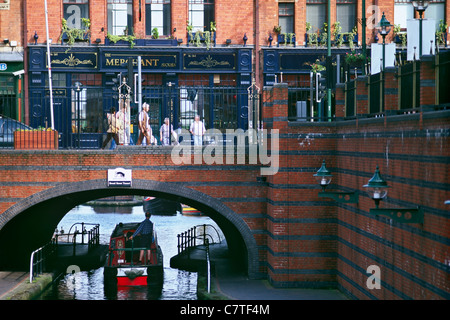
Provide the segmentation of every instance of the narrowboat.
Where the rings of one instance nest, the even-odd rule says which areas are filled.
[[[148,262],[146,248],[140,248],[135,246],[135,240],[129,240],[130,236],[136,231],[140,223],[136,223],[121,223],[117,224],[111,235],[108,255],[105,263],[104,272],[104,276],[105,286],[141,286],[162,284],[163,280],[163,255],[157,239],[156,230],[153,231],[153,241],[151,247],[151,254]],[[141,249],[145,249],[143,261],[139,261],[140,253]]]
[[[143,202],[143,206],[144,212],[149,212],[153,215],[175,215],[183,210],[179,202],[161,198],[150,197],[146,197]]]

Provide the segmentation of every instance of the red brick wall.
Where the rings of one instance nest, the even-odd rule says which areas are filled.
[[[278,286],[322,287],[333,286],[337,282],[340,289],[351,297],[357,299],[448,299],[450,290],[448,278],[448,232],[450,225],[448,206],[443,202],[450,198],[448,183],[448,151],[450,112],[438,112],[346,121],[333,124],[319,123],[285,123],[284,128],[280,125],[280,167],[278,175],[268,178],[267,205],[267,254],[268,276],[271,283]],[[404,208],[420,206],[424,212],[424,222],[410,224],[398,222],[382,216],[374,216],[369,211],[376,206],[363,187],[373,175],[377,164],[390,187],[388,196],[380,207]],[[318,197],[319,188],[312,176],[319,169],[323,159],[334,176],[330,190],[353,191],[359,195],[359,204],[338,204],[333,201]],[[381,289],[371,289],[366,285],[370,274],[366,271],[371,264],[380,267]],[[269,117],[271,107],[283,101],[276,93],[282,86],[274,87],[265,98],[274,102],[265,101],[265,117]]]
[[[8,39],[11,41],[17,41],[17,46],[19,47],[23,46],[23,30],[24,26],[23,11],[23,5],[22,1],[10,1],[10,6],[9,10],[0,10],[0,46],[3,46],[3,40]]]
[[[254,44],[254,1],[248,0],[241,1],[223,0],[215,0],[215,17],[217,25],[217,44],[224,44],[227,39],[231,39],[233,44],[243,44],[243,35],[247,32],[248,44]],[[39,43],[44,43],[46,39],[45,33],[44,6],[44,0],[24,0],[27,14],[27,42],[34,43],[32,37],[36,30],[39,36]],[[267,45],[268,34],[273,32],[273,27],[278,25],[278,1],[272,0],[268,1],[258,1],[259,11],[259,45]],[[92,26],[92,41],[98,38],[103,40],[106,35],[107,27],[106,0],[91,0],[89,9]],[[187,0],[172,0],[172,31],[175,27],[177,30],[174,36],[182,38],[186,44],[186,22],[188,18]],[[62,14],[62,0],[48,0],[50,31],[50,38],[55,39],[59,38]],[[304,40],[306,16],[306,0],[299,0],[294,2],[295,6],[295,32],[297,36],[297,44],[303,45]],[[381,17],[382,12],[385,12],[387,18],[392,24],[394,20],[394,2],[390,0],[371,1],[366,0],[367,9],[372,5],[378,5],[380,9],[380,16],[375,19],[377,24]],[[143,1],[141,5],[141,21],[139,21],[139,2],[134,0],[134,27],[136,35],[145,35],[145,6]],[[11,15],[0,12],[1,17],[0,21],[4,21],[8,24],[21,20]],[[331,26],[336,20],[336,3],[332,0],[331,9]],[[362,18],[362,0],[357,0],[357,18]],[[373,40],[373,29],[366,30],[367,44]],[[450,6],[446,5],[446,23],[450,25]],[[12,1],[11,7],[15,9],[22,2]],[[366,14],[368,26],[371,22],[372,12]],[[362,35],[361,26],[358,22],[358,35]],[[393,35],[392,31],[386,41],[390,42]],[[16,28],[12,28],[12,32],[16,32]],[[5,22],[0,22],[1,26]],[[104,31],[100,31],[103,26]]]

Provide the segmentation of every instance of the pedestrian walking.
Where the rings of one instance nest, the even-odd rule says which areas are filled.
[[[107,115],[107,119],[108,123],[107,136],[102,145],[101,149],[104,149],[110,140],[113,139],[118,146],[119,142],[119,138],[118,136],[119,126],[120,124],[116,116],[116,111],[114,107],[112,107],[109,114],[108,112]]]
[[[149,146],[151,142],[152,131],[151,127],[149,123],[149,118],[148,114],[149,106],[146,102],[142,106],[142,110],[139,115],[139,124],[138,124],[140,132],[139,137],[137,141],[137,145],[141,145],[144,138],[146,138],[146,142]]]
[[[193,122],[190,127],[190,131],[193,136],[194,142],[194,146],[201,146],[203,143],[203,137],[206,131],[204,124],[200,119],[199,115],[196,115]]]
[[[160,139],[161,141],[163,146],[171,145],[171,135],[173,132],[173,126],[174,125],[170,124],[170,131],[169,128],[169,118],[165,118],[164,120],[164,124],[161,126],[160,131]]]

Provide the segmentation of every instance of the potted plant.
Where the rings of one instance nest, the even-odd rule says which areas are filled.
[[[58,131],[47,128],[49,129],[42,128],[31,130],[16,130],[14,133],[14,149],[32,149],[47,150],[58,149]]]
[[[335,44],[339,49],[341,47],[344,41],[344,38],[342,32],[341,34],[342,28],[339,21],[338,21],[333,24],[333,33]]]
[[[325,22],[320,32],[320,45],[324,47],[328,46],[327,45],[327,38],[328,36],[327,32],[328,24]]]
[[[359,53],[356,53],[353,49],[350,53],[346,53],[345,60],[346,64],[350,66],[362,66],[363,62],[364,62],[364,58],[363,54]]]
[[[394,42],[398,44],[400,44],[401,42],[402,47],[405,47],[407,43],[407,36],[406,32],[401,32],[401,27],[398,23],[396,26],[395,24],[393,28],[394,36]]]
[[[62,26],[61,33],[58,40],[62,45],[64,41],[66,41],[68,45],[72,45],[77,41],[85,41],[89,40],[90,36],[90,28],[91,24],[90,19],[84,18],[81,19],[84,28],[80,29],[76,28],[72,28],[68,26],[67,22],[63,17],[62,22]]]
[[[305,36],[306,40],[305,41],[307,45],[307,46],[311,46],[315,44],[317,45],[318,39],[318,34],[314,32],[309,32],[312,28],[311,24],[308,22],[306,22],[306,32]]]
[[[309,65],[311,68],[311,70],[314,74],[319,72],[326,71],[326,67],[321,62],[319,59],[315,59],[317,60],[314,63],[306,62],[305,65]]]
[[[436,32],[436,42],[438,45],[442,44],[446,44],[447,38],[447,30],[448,26],[441,18],[438,29]]]

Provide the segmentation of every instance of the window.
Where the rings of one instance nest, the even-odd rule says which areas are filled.
[[[355,27],[356,23],[356,0],[337,0],[337,4],[336,11],[337,12],[336,21],[339,21],[343,33],[351,32],[354,27]]]
[[[82,73],[73,73],[71,78],[72,82],[71,99],[72,129],[72,133],[98,133],[103,132],[103,125],[102,121],[103,117],[103,103],[102,90],[99,88],[102,84],[102,74]]]
[[[81,19],[84,18],[89,19],[89,0],[63,0],[63,17],[67,22],[68,27],[73,28],[82,29],[84,26]]]
[[[294,3],[279,3],[278,7],[279,9],[279,26],[281,26],[281,32],[284,33],[294,33]]]
[[[146,0],[145,10],[146,14],[146,35],[152,35],[152,30],[157,27],[158,30],[158,34],[167,36],[171,35],[171,23],[170,0]]]
[[[210,25],[214,20],[214,0],[189,0],[189,22],[193,27],[193,31],[205,31],[210,30]]]
[[[445,10],[446,12],[445,4],[445,0],[432,0],[434,1],[430,1],[429,5],[424,14],[424,18],[428,19],[432,19],[435,20],[435,27],[437,31],[441,19],[445,21]]]
[[[409,0],[395,0],[394,7],[394,24],[396,25],[400,25],[401,28],[407,28],[407,20],[409,19],[413,19],[414,17],[414,8]]]
[[[310,23],[311,25],[311,32],[315,32],[323,27],[325,22],[326,22],[326,14],[327,8],[326,1],[324,0],[307,0],[306,13],[306,21]]]
[[[107,10],[108,20],[108,32],[114,35],[133,35],[133,21],[132,0],[108,0]]]

